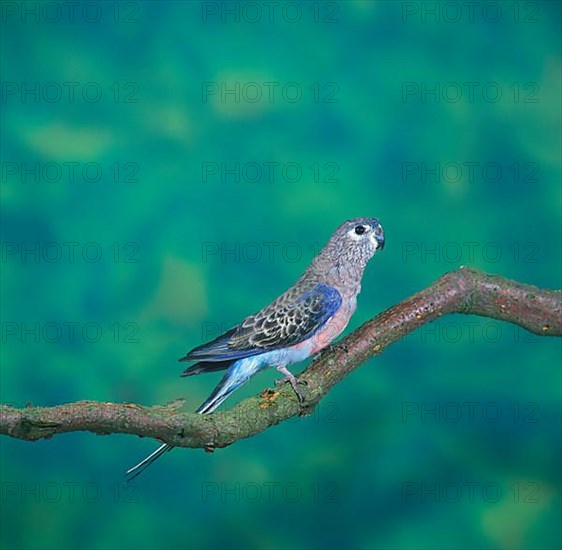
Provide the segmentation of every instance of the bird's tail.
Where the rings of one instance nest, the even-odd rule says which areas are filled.
[[[161,456],[167,452],[173,449],[173,446],[166,444],[162,444],[161,446],[145,458],[140,462],[128,470],[125,475],[126,477],[126,482],[129,483],[143,472],[147,468]]]
[[[252,357],[248,357],[237,361],[230,366],[220,382],[209,397],[195,412],[202,414],[208,414],[216,410],[224,400],[243,384],[258,371],[261,366],[260,358]]]
[[[261,365],[260,361],[256,358],[246,358],[236,362],[230,366],[218,385],[209,397],[196,411],[196,413],[203,414],[209,414],[216,410],[225,399],[258,371]],[[126,473],[126,481],[130,482],[140,474],[160,457],[167,452],[173,449],[173,445],[163,444],[161,446],[140,462],[131,468]]]
[[[195,412],[201,414],[209,414],[218,408],[223,401],[241,385],[243,381],[237,384],[229,383],[230,381],[227,373],[223,378],[219,384],[208,398]]]
[[[225,377],[206,401],[195,411],[200,414],[208,414],[212,412],[240,385],[225,387]],[[173,449],[173,445],[163,444],[140,462],[128,470],[125,475],[127,484],[143,472],[159,458],[167,452]]]

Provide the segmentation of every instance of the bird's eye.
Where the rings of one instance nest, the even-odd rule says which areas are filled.
[[[359,225],[354,228],[355,234],[360,235],[364,234],[366,230],[364,226],[360,225]]]

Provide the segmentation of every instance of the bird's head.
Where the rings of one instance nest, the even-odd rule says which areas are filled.
[[[359,250],[370,257],[378,250],[384,248],[385,241],[383,229],[378,219],[364,217],[366,218],[357,218],[349,220],[340,225],[334,234],[332,239],[340,240],[342,245],[346,247]]]
[[[347,220],[339,226],[331,237],[322,251],[313,263],[315,271],[321,274],[324,269],[330,271],[334,269],[339,272],[351,270],[360,274],[367,263],[377,251],[384,248],[385,241],[383,229],[379,221],[374,218],[365,217]]]

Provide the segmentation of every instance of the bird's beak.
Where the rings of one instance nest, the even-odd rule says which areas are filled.
[[[381,225],[379,224],[374,227],[373,228],[374,243],[375,245],[377,250],[381,250],[384,249],[385,243],[385,239],[383,230]]]

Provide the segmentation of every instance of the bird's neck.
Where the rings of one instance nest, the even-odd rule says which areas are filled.
[[[344,260],[327,264],[319,263],[314,264],[308,269],[312,272],[307,275],[319,282],[328,284],[347,296],[355,296],[361,291],[361,280],[366,263],[360,262],[351,263]]]
[[[341,264],[336,264],[330,274],[330,278],[332,278],[332,282],[337,288],[344,289],[351,295],[357,295],[361,288],[361,280],[365,266],[356,264],[352,265],[345,263]]]

